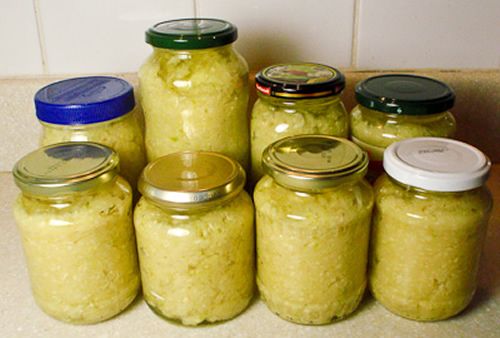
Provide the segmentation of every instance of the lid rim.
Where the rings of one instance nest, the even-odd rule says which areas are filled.
[[[390,114],[413,115],[427,115],[445,112],[453,107],[456,95],[454,91],[450,86],[443,82],[433,78],[411,74],[399,74],[384,74],[370,77],[360,81],[355,86],[355,97],[357,102],[361,105],[367,108]],[[427,92],[417,90],[413,92],[414,98],[405,98],[402,92],[395,92],[393,88],[387,88],[388,84],[393,84],[400,81],[424,88]]]
[[[220,19],[202,17],[204,18],[185,18],[161,21],[148,28],[145,33],[145,42],[155,47],[160,48],[180,50],[205,49],[227,45],[237,40],[238,34],[236,26],[227,21]],[[161,32],[157,29],[162,26],[185,22],[205,21],[215,23],[220,23],[227,26],[218,31],[205,33],[173,33]]]
[[[485,184],[488,177],[491,166],[491,161],[478,149],[470,145],[460,141],[437,137],[421,137],[409,139],[394,143],[387,148],[384,152],[383,165],[387,175],[399,182],[407,185],[426,190],[436,192],[459,192],[466,191],[478,188]],[[441,146],[446,152],[451,151],[455,153],[459,153],[463,156],[471,156],[477,160],[473,163],[468,162],[466,164],[462,158],[454,159],[455,163],[444,155],[436,157],[432,157],[432,167],[428,164],[430,160],[423,158],[420,152],[431,145],[434,147]],[[445,171],[450,166],[457,168],[465,168],[459,171]],[[404,157],[411,156],[415,164],[405,161]],[[442,171],[438,171],[435,166],[442,165]]]
[[[43,87],[37,91],[34,97],[35,113],[39,120],[47,123],[63,125],[82,125],[108,121],[125,115],[135,108],[135,98],[133,88],[127,81],[119,78],[108,76],[90,76],[86,77],[81,77],[71,78],[55,82]],[[84,96],[89,89],[93,89],[98,86],[106,86],[96,93],[95,101],[91,101],[88,97],[86,99],[90,102],[77,102],[79,97]],[[53,93],[57,93],[58,98],[52,97]],[[65,95],[70,95],[65,99],[60,97]],[[97,82],[94,86],[92,82]]]

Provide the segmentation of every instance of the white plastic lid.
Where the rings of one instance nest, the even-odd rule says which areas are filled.
[[[484,184],[488,177],[491,164],[490,160],[477,148],[462,142],[444,138],[422,137],[409,139],[394,143],[387,148],[384,153],[383,164],[386,173],[396,180],[402,183],[427,190],[441,192],[453,192],[471,190]]]

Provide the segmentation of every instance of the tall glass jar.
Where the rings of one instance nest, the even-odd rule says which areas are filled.
[[[479,150],[462,142],[440,138],[415,138],[396,143],[387,148],[384,155],[384,165],[387,175],[382,175],[375,183],[376,202],[372,233],[369,280],[372,293],[379,302],[395,314],[414,320],[426,321],[446,319],[462,311],[470,303],[476,288],[479,259],[486,233],[487,223],[492,205],[490,193],[484,185],[490,168],[490,162]]]
[[[237,38],[237,30],[235,26],[225,21],[214,19],[182,19],[157,23],[146,32],[146,42],[154,47],[153,53],[139,71],[141,100],[145,115],[146,131],[145,142],[149,162],[166,154],[188,150],[198,150],[220,152],[238,161],[243,167],[247,168],[249,153],[247,106],[248,102],[248,67],[244,59],[237,53],[232,44]]]
[[[258,98],[253,107],[251,118],[251,178],[254,185],[263,175],[263,170],[261,164],[262,153],[268,145],[284,137],[302,134],[323,134],[344,137],[348,137],[348,115],[340,98],[340,94],[345,86],[345,79],[342,73],[336,69],[324,65],[308,63],[300,63],[296,64],[282,64],[270,66],[256,74],[256,86]]]
[[[97,143],[63,143],[42,148],[27,155],[18,161],[13,171],[15,181],[22,191],[14,205],[14,214],[21,236],[35,300],[44,312],[59,320],[77,324],[86,324],[99,322],[114,316],[126,308],[137,295],[140,283],[132,221],[132,195],[130,185],[117,174],[118,156],[110,149]]]
[[[53,83],[39,90],[35,96],[36,114],[43,127],[41,145],[44,146],[61,142],[96,142],[110,147],[117,152],[120,158],[120,172],[135,189],[138,178],[146,163],[143,134],[141,125],[140,108],[135,103],[133,88],[127,81],[118,78],[103,76],[73,78]]]
[[[164,156],[152,162],[145,169],[138,184],[143,196],[135,208],[134,218],[137,237],[144,298],[152,310],[162,317],[180,322],[185,325],[197,325],[204,322],[214,322],[230,319],[244,310],[253,296],[254,276],[254,252],[253,205],[249,196],[243,189],[245,174],[241,166],[235,161],[221,154],[209,152],[181,152]]]
[[[257,282],[262,298],[270,309],[284,319],[301,324],[324,324],[343,318],[353,312],[361,301],[365,290],[367,257],[373,194],[371,186],[363,179],[368,163],[368,155],[347,139],[316,135],[301,135],[282,139],[270,145],[263,153],[263,167],[267,174],[258,183],[254,192],[256,211],[257,247]]]
[[[383,172],[382,164],[384,149],[395,142],[414,137],[453,137],[456,130],[456,123],[452,113],[447,110],[453,107],[455,96],[454,92],[447,84],[431,78],[420,76],[404,74],[388,74],[369,78],[358,83],[355,88],[355,95],[359,104],[354,108],[350,115],[351,135],[352,140],[369,153],[370,163],[368,175],[369,179],[373,180]]]

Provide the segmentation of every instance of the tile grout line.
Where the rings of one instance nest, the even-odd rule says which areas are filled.
[[[352,40],[351,49],[351,63],[350,68],[353,69],[357,69],[358,57],[358,42],[359,24],[360,8],[360,4],[361,0],[355,0],[354,2],[353,25]]]
[[[40,7],[39,0],[33,0],[32,2],[35,15],[35,18],[39,43],[40,52],[42,60],[42,65],[43,73],[45,74],[49,74],[49,72],[47,60],[47,56],[45,42],[45,35],[43,29],[42,21],[40,13]]]
[[[193,10],[194,18],[198,18],[199,16],[199,1],[197,0],[193,0]]]

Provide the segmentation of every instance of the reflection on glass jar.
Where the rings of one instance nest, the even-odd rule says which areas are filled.
[[[491,196],[484,185],[490,165],[486,157],[478,150],[461,142],[438,138],[417,138],[393,144],[384,153],[384,165],[387,175],[380,176],[375,185],[376,201],[373,224],[369,280],[371,291],[376,299],[391,311],[406,318],[424,321],[445,319],[458,313],[468,305],[476,289],[479,259],[486,232],[487,222],[492,205]]]
[[[19,161],[13,171],[16,182],[22,191],[14,206],[14,215],[20,231],[29,272],[34,298],[43,311],[57,319],[76,324],[86,324],[99,322],[114,316],[127,307],[136,296],[140,283],[132,221],[132,194],[129,184],[117,174],[118,156],[108,148],[94,143],[64,143],[43,148],[29,154]]]
[[[178,321],[185,325],[197,325],[204,322],[214,322],[230,319],[245,309],[253,296],[254,276],[254,250],[253,205],[247,193],[242,190],[245,180],[244,170],[238,163],[221,154],[208,152],[182,152],[168,155],[154,161],[147,166],[141,177],[139,188],[143,195],[136,207],[134,217],[137,236],[144,298],[153,311],[165,318]]]
[[[153,53],[141,68],[139,73],[141,100],[145,115],[146,131],[145,143],[149,161],[170,153],[187,150],[199,150],[220,152],[235,159],[246,168],[248,163],[249,149],[247,112],[248,96],[248,67],[244,59],[237,53],[232,44],[237,38],[236,27],[225,21],[213,19],[182,19],[158,23],[146,32],[146,41],[154,47]]]
[[[263,157],[264,169],[267,173],[256,186],[254,196],[256,212],[257,246],[257,282],[262,298],[270,309],[284,319],[303,324],[323,324],[343,318],[355,310],[362,298],[366,284],[366,269],[370,220],[374,194],[369,184],[363,179],[368,163],[367,155],[353,143],[344,139],[317,135],[307,135],[286,138],[278,141],[266,148]]]

